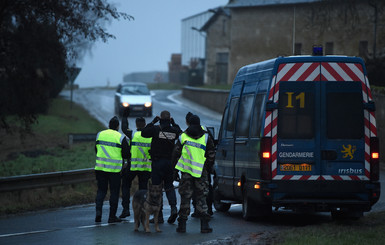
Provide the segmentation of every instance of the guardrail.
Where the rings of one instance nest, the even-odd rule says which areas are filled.
[[[0,177],[0,192],[18,191],[21,190],[40,188],[47,187],[80,183],[85,182],[89,182],[96,181],[93,167],[88,169],[83,169],[57,172],[38,174],[25,175],[8,177]]]

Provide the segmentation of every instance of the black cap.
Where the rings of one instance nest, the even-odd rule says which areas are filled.
[[[189,122],[190,119],[193,114],[190,112],[187,113],[185,119],[186,117],[186,122]]]
[[[113,129],[116,130],[119,126],[119,121],[118,117],[115,116],[111,118],[109,122],[109,129]]]
[[[200,125],[200,120],[199,116],[195,115],[192,115],[189,119],[190,126],[191,125]]]

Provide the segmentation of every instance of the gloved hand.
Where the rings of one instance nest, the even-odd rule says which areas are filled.
[[[173,118],[171,116],[170,122],[172,126],[175,126],[175,122]]]
[[[158,117],[157,115],[152,121],[153,124],[157,123],[160,119],[159,115]]]
[[[123,115],[123,117],[128,117],[130,113],[130,109],[131,108],[128,107],[124,108]]]

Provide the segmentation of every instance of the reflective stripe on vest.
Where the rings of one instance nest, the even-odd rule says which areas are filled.
[[[122,155],[122,142],[125,136],[119,133],[118,131],[110,129],[101,131],[97,134],[96,141],[96,146],[97,150],[95,170],[99,170],[107,172],[120,172],[122,167],[123,160]]]
[[[201,177],[205,161],[206,160],[205,153],[208,137],[205,133],[200,139],[196,139],[189,137],[186,133],[182,133],[179,139],[182,145],[182,152],[177,164],[175,168],[181,171],[189,174],[194,177],[199,178]]]
[[[147,171],[151,172],[151,163],[149,151],[151,147],[151,142],[152,138],[145,138],[141,136],[141,132],[137,131],[134,135],[132,140],[131,143],[131,165],[130,170],[133,171]]]

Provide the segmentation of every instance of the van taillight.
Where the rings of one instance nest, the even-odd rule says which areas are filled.
[[[379,179],[379,139],[376,137],[371,137],[370,140],[370,179],[373,181],[378,181]]]
[[[260,167],[261,173],[261,179],[266,180],[271,180],[271,157],[272,141],[271,137],[264,137],[261,139],[260,148],[260,155],[261,153],[260,159],[261,163]]]

